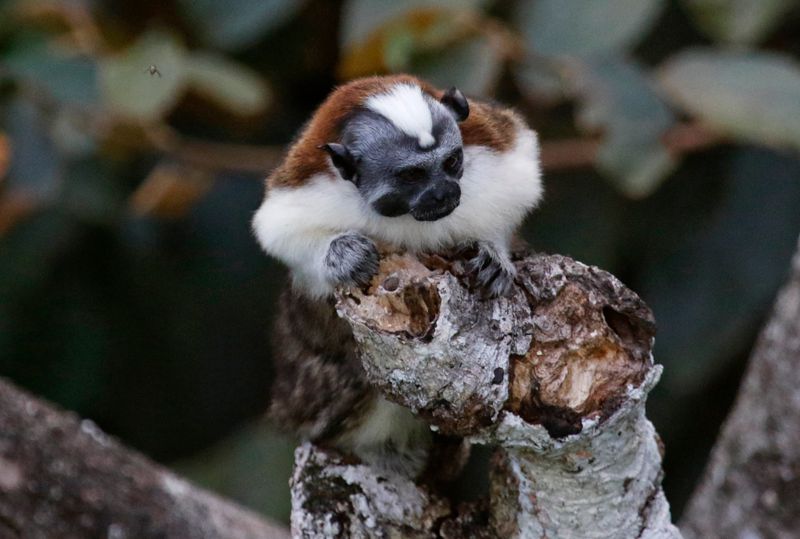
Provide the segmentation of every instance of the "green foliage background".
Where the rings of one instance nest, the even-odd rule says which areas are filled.
[[[262,179],[292,135],[336,83],[365,74],[406,71],[516,106],[540,133],[545,150],[546,202],[525,226],[524,236],[539,250],[563,253],[615,272],[654,308],[658,322],[657,358],[667,369],[649,409],[667,446],[665,487],[677,514],[691,490],[733,396],[753,339],[786,272],[800,229],[800,7],[796,0],[469,0],[342,0],[173,0],[129,2],[106,0],[0,0],[0,374],[92,419],[133,446],[220,491],[277,518],[287,518],[291,444],[257,419],[267,404],[270,370],[267,330],[285,271],[260,253],[249,231],[249,219],[262,197]],[[476,492],[480,471],[473,471],[464,488]]]

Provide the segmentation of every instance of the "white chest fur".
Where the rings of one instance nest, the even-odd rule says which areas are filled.
[[[371,407],[358,427],[348,432],[336,442],[338,446],[354,453],[367,463],[385,470],[411,477],[417,476],[423,471],[432,439],[432,434],[427,424],[412,414],[410,410],[388,401],[381,397],[376,397]]]
[[[312,295],[323,296],[332,293],[332,288],[326,277],[324,259],[330,239],[341,232],[355,231],[410,251],[434,250],[453,246],[465,241],[486,240],[504,246],[528,212],[535,206],[542,196],[537,139],[532,131],[522,127],[512,150],[500,153],[483,146],[467,146],[464,150],[464,174],[461,180],[461,203],[450,216],[433,222],[418,222],[408,215],[390,218],[382,216],[369,208],[353,184],[340,178],[331,167],[331,173],[317,175],[301,187],[272,189],[253,218],[253,227],[258,240],[266,251],[290,266],[296,279]]]

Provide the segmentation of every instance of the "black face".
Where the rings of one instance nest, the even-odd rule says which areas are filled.
[[[389,192],[379,196],[372,202],[372,207],[379,213],[385,216],[397,216],[409,213],[418,221],[435,221],[450,214],[460,203],[461,190],[458,182],[463,174],[463,149],[459,146],[444,154],[431,149],[429,158],[416,163],[393,170],[388,178]]]
[[[433,143],[423,147],[418,140],[401,131],[393,123],[377,113],[369,110],[360,111],[351,117],[343,129],[342,144],[330,144],[325,147],[343,177],[354,182],[361,194],[375,212],[387,217],[395,217],[409,214],[418,221],[436,221],[452,213],[460,203],[461,190],[459,182],[463,174],[463,151],[461,135],[455,119],[467,117],[468,109],[462,95],[448,92],[447,96],[457,101],[455,106],[443,99],[441,104],[431,99],[429,105],[431,110]],[[460,107],[457,112],[453,106]]]

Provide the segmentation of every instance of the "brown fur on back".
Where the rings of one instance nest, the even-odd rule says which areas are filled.
[[[317,109],[311,119],[289,151],[281,165],[271,174],[267,181],[268,187],[295,187],[303,184],[314,175],[330,170],[328,156],[319,146],[326,143],[339,141],[342,124],[346,118],[363,105],[369,97],[387,91],[394,85],[404,83],[415,84],[438,100],[445,92],[411,75],[394,75],[357,79],[335,89]],[[470,115],[465,121],[459,124],[465,145],[485,146],[500,152],[507,150],[514,143],[517,126],[516,114],[510,110],[496,105],[469,99]]]
[[[336,314],[332,299],[311,299],[287,286],[281,297],[273,337],[273,360],[275,374],[271,395],[270,417],[280,428],[317,441],[329,441],[358,424],[375,395],[367,383],[356,350],[356,345],[349,325]]]
[[[515,141],[515,137],[520,121],[517,116],[512,110],[484,102],[469,100],[470,106],[470,115],[460,126],[464,146],[483,146],[488,147],[498,152],[503,152],[509,150]]]

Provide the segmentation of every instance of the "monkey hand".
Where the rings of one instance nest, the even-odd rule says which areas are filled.
[[[466,268],[470,283],[480,289],[484,297],[494,298],[509,295],[513,290],[513,284],[516,274],[516,269],[507,254],[500,250],[493,243],[481,241],[477,243],[478,250],[476,255],[467,261]]]
[[[335,237],[330,243],[324,261],[330,280],[337,284],[348,286],[366,286],[379,269],[379,254],[376,246],[372,240],[356,232],[347,232]]]

